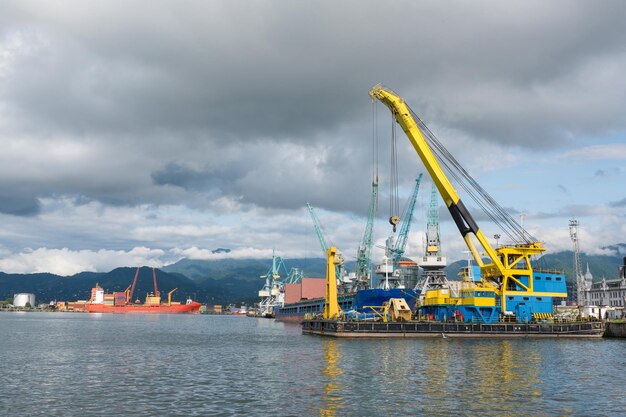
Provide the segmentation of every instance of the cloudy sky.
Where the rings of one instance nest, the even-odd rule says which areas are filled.
[[[273,247],[285,258],[322,256],[305,203],[315,206],[328,238],[351,260],[364,230],[373,170],[372,137],[379,137],[380,210],[375,227],[376,242],[381,246],[388,235],[391,115],[383,105],[373,106],[367,91],[379,82],[401,94],[465,168],[516,218],[524,212],[524,225],[553,251],[571,249],[567,220],[575,216],[581,223],[581,249],[595,253],[607,253],[603,246],[626,241],[626,35],[624,2],[374,1],[114,1],[3,1],[0,10],[0,270],[7,272],[49,271],[64,274],[144,264],[159,266],[183,258],[210,259],[223,256],[269,258]],[[399,172],[401,207],[417,175],[425,170],[400,130]],[[407,254],[415,256],[423,250],[423,231],[431,181],[425,176]],[[443,247],[452,260],[463,258],[464,244],[446,212],[442,210]],[[499,232],[464,198],[488,237]],[[231,248],[231,254],[211,254],[218,247]]]

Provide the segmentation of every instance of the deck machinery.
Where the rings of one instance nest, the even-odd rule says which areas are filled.
[[[452,297],[446,289],[428,289],[420,314],[432,319],[445,320],[453,318],[460,321],[489,323],[501,319],[520,322],[528,322],[548,317],[553,312],[552,297],[567,297],[565,277],[562,273],[533,270],[530,257],[543,253],[546,249],[522,227],[478,185],[443,146],[426,126],[411,110],[401,97],[378,84],[370,92],[370,96],[386,105],[391,111],[393,117],[402,128],[425,166],[444,201],[469,250],[476,265],[466,268],[463,277],[464,285],[458,297]],[[443,170],[442,165],[478,203],[495,223],[510,237],[514,243],[493,248],[465,206]],[[481,246],[485,253],[480,254],[474,240]]]

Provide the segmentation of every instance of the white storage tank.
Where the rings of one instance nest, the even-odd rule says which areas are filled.
[[[20,293],[14,295],[13,304],[16,307],[25,307],[28,302],[32,308],[36,307],[36,303],[35,305],[36,300],[35,295],[31,293]]]

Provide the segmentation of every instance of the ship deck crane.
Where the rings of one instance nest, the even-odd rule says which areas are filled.
[[[177,290],[179,289],[177,288],[176,288],[172,289],[172,290],[168,292],[168,306],[171,306],[171,298],[173,293]]]
[[[154,296],[156,297],[160,297],[160,293],[158,289],[157,283],[156,272],[156,268],[153,267],[152,270],[153,279],[154,289]]]
[[[393,247],[388,249],[393,260],[394,265],[397,265],[403,255],[404,255],[412,222],[413,215],[423,174],[421,172],[416,180],[416,183],[411,196],[408,201],[406,210],[402,218],[402,223],[400,231]]]
[[[513,300],[515,296],[542,295],[560,297],[567,297],[567,292],[555,291],[534,292],[534,277],[530,257],[546,251],[543,245],[529,234],[496,203],[459,164],[418,117],[413,118],[413,112],[400,96],[378,84],[369,93],[371,98],[380,101],[388,107],[397,123],[401,126],[429,173],[445,203],[474,260],[481,270],[481,286],[493,288],[500,299],[502,311],[507,312],[507,298]],[[449,170],[451,174],[488,214],[516,243],[511,245],[493,248],[461,200],[457,192],[444,172],[439,161]],[[474,239],[480,244],[489,260],[486,264],[476,246]]]
[[[329,248],[327,244],[321,224],[321,223],[314,210],[310,203],[306,203],[307,209],[309,212],[312,219],[315,230],[323,253],[325,258],[327,257],[327,252]],[[335,275],[338,281],[343,285],[343,278],[345,273],[343,267],[343,257],[340,256],[341,262],[335,263],[335,269],[336,267]]]
[[[137,267],[132,284],[126,300],[127,304],[130,303],[132,303],[133,296],[137,281],[140,269],[140,267]]]

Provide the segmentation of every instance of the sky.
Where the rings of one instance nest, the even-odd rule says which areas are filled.
[[[391,117],[388,108],[372,102],[367,92],[379,82],[400,94],[454,156],[488,192],[552,252],[572,249],[567,222],[573,217],[580,221],[580,249],[593,254],[615,254],[606,246],[626,241],[626,28],[626,3],[618,1],[417,1],[184,1],[4,1],[0,5],[0,272],[50,272],[67,276],[82,271],[107,271],[119,266],[161,266],[183,259],[255,258],[271,260],[272,249],[284,258],[311,258],[323,256],[305,204],[310,201],[321,221],[328,242],[337,246],[347,259],[354,259],[365,228],[373,173],[377,168],[380,182],[379,209],[374,228],[374,262],[381,258],[385,239],[390,235]],[[404,206],[418,174],[427,172],[402,132],[398,129],[398,168],[400,207]],[[425,173],[406,252],[409,257],[422,254],[431,182]],[[442,248],[450,260],[466,258],[464,243],[440,200]],[[461,191],[460,195],[491,242],[498,230]],[[230,248],[230,253],[212,253],[217,248]]]

